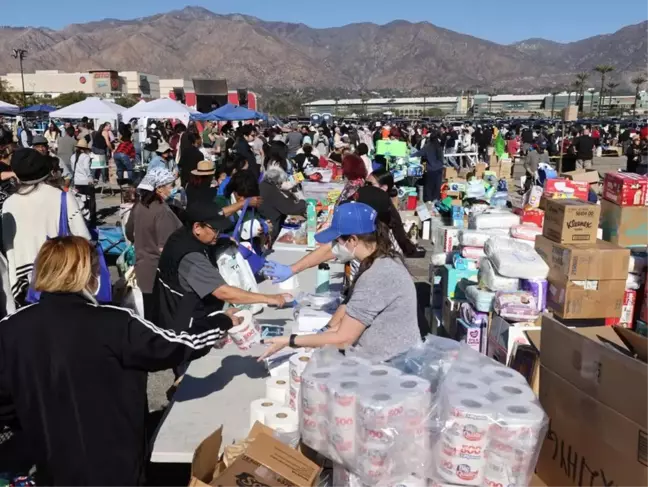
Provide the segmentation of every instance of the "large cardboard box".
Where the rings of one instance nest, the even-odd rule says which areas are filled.
[[[543,236],[537,236],[535,243],[535,249],[550,267],[550,279],[561,280],[623,280],[627,278],[630,254],[629,250],[608,242],[599,240],[591,244],[561,244],[553,241]]]
[[[631,330],[602,327],[570,329],[545,314],[543,321],[540,381],[540,401],[550,420],[549,430],[542,447],[536,470],[537,474],[548,486],[648,486],[647,430],[648,390],[648,367],[645,362],[632,357],[637,352],[645,357],[648,340],[635,334],[624,341],[618,334],[626,332],[633,335]]]
[[[557,316],[566,319],[604,318],[615,318],[621,316],[625,289],[625,280],[574,281],[564,280],[554,280],[550,279],[547,300],[547,308],[554,312]]]
[[[265,485],[270,487],[301,486],[312,486],[319,479],[320,467],[296,450],[274,438],[271,429],[256,422],[247,438],[248,446],[227,468],[220,456],[222,441],[222,427],[206,438],[196,449],[192,463],[190,486],[204,487],[208,486],[221,487],[253,485]]]
[[[562,199],[560,200],[547,200],[546,205],[545,218],[543,230],[543,235],[554,241],[561,243],[591,243],[596,241],[600,213],[600,209],[597,205],[585,202],[575,199]]]
[[[603,231],[603,239],[623,247],[640,246],[644,246],[648,245],[648,208],[639,206],[623,207],[607,200],[601,200],[601,227]]]
[[[646,203],[646,199],[648,191],[648,177],[632,173],[626,173],[610,172],[605,175],[603,191],[603,197],[607,200],[621,206],[644,206]]]
[[[599,184],[600,180],[600,174],[595,170],[576,169],[578,170],[561,173],[561,177],[569,179],[573,181],[578,181],[587,183],[597,194],[600,193],[601,185]]]

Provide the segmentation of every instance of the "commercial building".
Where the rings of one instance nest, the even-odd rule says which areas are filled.
[[[118,72],[114,70],[101,69],[82,72],[68,73],[55,70],[38,70],[33,73],[24,73],[24,87],[26,93],[45,97],[54,98],[64,93],[75,92],[81,92],[90,95],[112,96],[133,95],[147,99],[160,98],[160,77],[135,71]],[[21,73],[9,73],[0,77],[0,78],[7,83],[12,91],[22,91]]]
[[[466,113],[467,107],[467,97],[457,96],[448,97],[429,97],[395,98],[349,99],[339,99],[319,100],[304,104],[302,108],[305,116],[310,116],[314,114],[330,113],[340,117],[363,116],[370,116],[376,114],[390,114],[409,117],[422,116],[431,109],[435,108],[447,113]]]

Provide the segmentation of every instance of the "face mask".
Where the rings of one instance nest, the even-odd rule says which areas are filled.
[[[355,258],[354,252],[350,251],[343,245],[338,242],[332,247],[332,251],[337,260],[342,263],[347,263]]]

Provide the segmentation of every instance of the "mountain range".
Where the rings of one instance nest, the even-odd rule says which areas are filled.
[[[542,39],[530,39],[509,45],[499,44],[439,27],[427,22],[412,23],[398,20],[385,25],[362,23],[333,28],[316,29],[303,24],[271,22],[244,15],[220,15],[200,7],[187,7],[181,10],[130,20],[107,19],[83,24],[74,24],[59,30],[37,27],[0,27],[0,69],[14,72],[18,70],[17,61],[10,56],[13,48],[28,48],[29,54],[25,61],[25,72],[41,69],[55,69],[72,72],[93,69],[133,70],[165,77],[205,77],[226,78],[230,86],[260,89],[300,89],[309,88],[336,89],[357,93],[365,91],[395,89],[413,92],[446,93],[467,90],[519,92],[566,88],[578,72],[589,71],[598,64],[610,64],[616,69],[609,77],[629,89],[632,76],[645,71],[648,60],[647,32],[648,21],[625,27],[612,34],[601,35],[569,43],[559,43]],[[590,85],[596,87],[599,79],[593,73]]]

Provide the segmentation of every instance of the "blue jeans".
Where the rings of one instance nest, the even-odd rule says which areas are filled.
[[[128,155],[119,152],[113,154],[117,170],[117,179],[119,180],[123,179],[123,174],[125,170],[127,173],[127,178],[132,182],[134,181],[133,164],[131,160]]]

